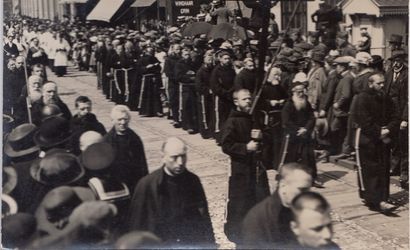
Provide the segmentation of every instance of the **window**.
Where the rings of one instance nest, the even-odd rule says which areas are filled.
[[[307,32],[307,2],[305,1],[301,1],[301,2],[297,10],[296,9],[295,17],[292,22],[290,28],[300,28],[302,32],[306,34]],[[297,2],[295,1],[281,1],[282,23],[282,30],[285,30],[290,20],[290,18],[296,6]]]

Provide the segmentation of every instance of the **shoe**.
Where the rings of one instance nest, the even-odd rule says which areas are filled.
[[[197,132],[196,131],[192,129],[189,129],[187,130],[188,134],[196,134]]]
[[[174,128],[181,128],[181,124],[178,122],[176,122],[173,124]]]
[[[409,185],[408,181],[400,180],[400,185],[402,189],[409,190]]]
[[[348,154],[342,153],[333,157],[335,158],[333,159],[338,160],[345,159],[349,158],[350,155]]]
[[[388,203],[384,201],[383,201],[379,203],[378,208],[380,212],[390,212],[398,208],[398,207],[392,204]]]
[[[163,117],[165,115],[163,113],[157,112],[156,115],[158,117]]]
[[[320,180],[315,180],[313,183],[313,187],[318,188],[324,188],[323,182],[319,181]]]

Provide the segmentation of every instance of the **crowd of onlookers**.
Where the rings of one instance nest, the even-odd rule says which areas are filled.
[[[215,241],[205,193],[198,177],[186,168],[187,145],[179,138],[168,138],[160,149],[163,153],[162,168],[149,174],[143,143],[140,138],[129,126],[132,111],[138,111],[140,116],[168,118],[173,126],[215,141],[231,159],[225,235],[241,247],[265,248],[274,247],[337,247],[331,240],[330,205],[321,195],[308,191],[311,187],[324,188],[317,174],[317,160],[329,161],[330,155],[337,160],[350,159],[356,162],[361,196],[368,208],[383,212],[395,209],[388,201],[389,175],[399,175],[402,188],[408,187],[408,79],[407,56],[397,35],[391,38],[392,58],[371,55],[371,38],[365,28],[361,29],[362,39],[356,47],[349,42],[349,32],[340,30],[329,36],[330,27],[302,34],[301,30],[279,31],[272,18],[268,36],[269,45],[263,69],[258,69],[259,42],[255,39],[246,40],[234,35],[228,38],[210,37],[207,33],[190,35],[184,31],[196,22],[179,19],[178,26],[168,27],[159,22],[148,23],[140,30],[133,30],[124,25],[113,28],[99,27],[90,23],[62,23],[19,17],[6,19],[4,23],[3,126],[3,196],[2,228],[4,246],[23,248],[55,248],[72,246],[129,248],[190,246],[214,248]],[[58,77],[66,75],[69,62],[78,70],[94,72],[97,76],[96,87],[111,101],[117,104],[111,112],[112,128],[108,131],[92,112],[92,100],[84,94],[75,99],[75,115],[58,96],[58,84],[49,80],[51,71]],[[199,14],[197,20],[215,16],[218,24],[228,22],[234,14],[215,0],[213,6],[205,15]],[[278,171],[278,186],[271,195],[266,172],[270,168]],[[312,218],[320,222],[320,230],[309,229]],[[260,71],[267,75],[264,83]]]

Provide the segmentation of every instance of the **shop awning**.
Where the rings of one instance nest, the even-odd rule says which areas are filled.
[[[89,0],[60,0],[59,3],[59,4],[63,4],[78,3],[85,3]]]
[[[86,18],[88,20],[94,20],[101,21],[110,22],[111,19],[124,3],[126,1],[124,0],[100,0],[98,3]]]
[[[130,6],[132,7],[141,8],[145,7],[149,7],[158,0],[137,0]]]

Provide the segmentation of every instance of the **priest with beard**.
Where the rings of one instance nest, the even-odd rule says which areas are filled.
[[[32,120],[35,125],[40,126],[42,121],[42,111],[44,106],[48,104],[53,104],[59,107],[60,110],[62,114],[62,117],[69,121],[72,117],[72,115],[69,109],[65,103],[59,98],[58,93],[57,87],[56,83],[52,82],[48,82],[43,86],[42,91],[42,97],[38,100],[32,103]]]
[[[20,95],[15,106],[14,114],[13,114],[17,125],[29,122],[28,113],[28,105],[31,106],[35,102],[41,99],[42,95],[43,78],[37,75],[33,75],[28,78],[28,84],[20,90]]]
[[[315,120],[314,111],[311,105],[307,100],[306,82],[297,81],[292,83],[291,88],[292,96],[285,104],[282,110],[282,124],[285,136],[282,147],[281,161],[279,167],[283,164],[290,162],[298,162],[305,165],[311,169],[315,187],[323,187],[323,184],[317,180],[317,169],[314,151],[314,141],[312,134],[315,124]]]

